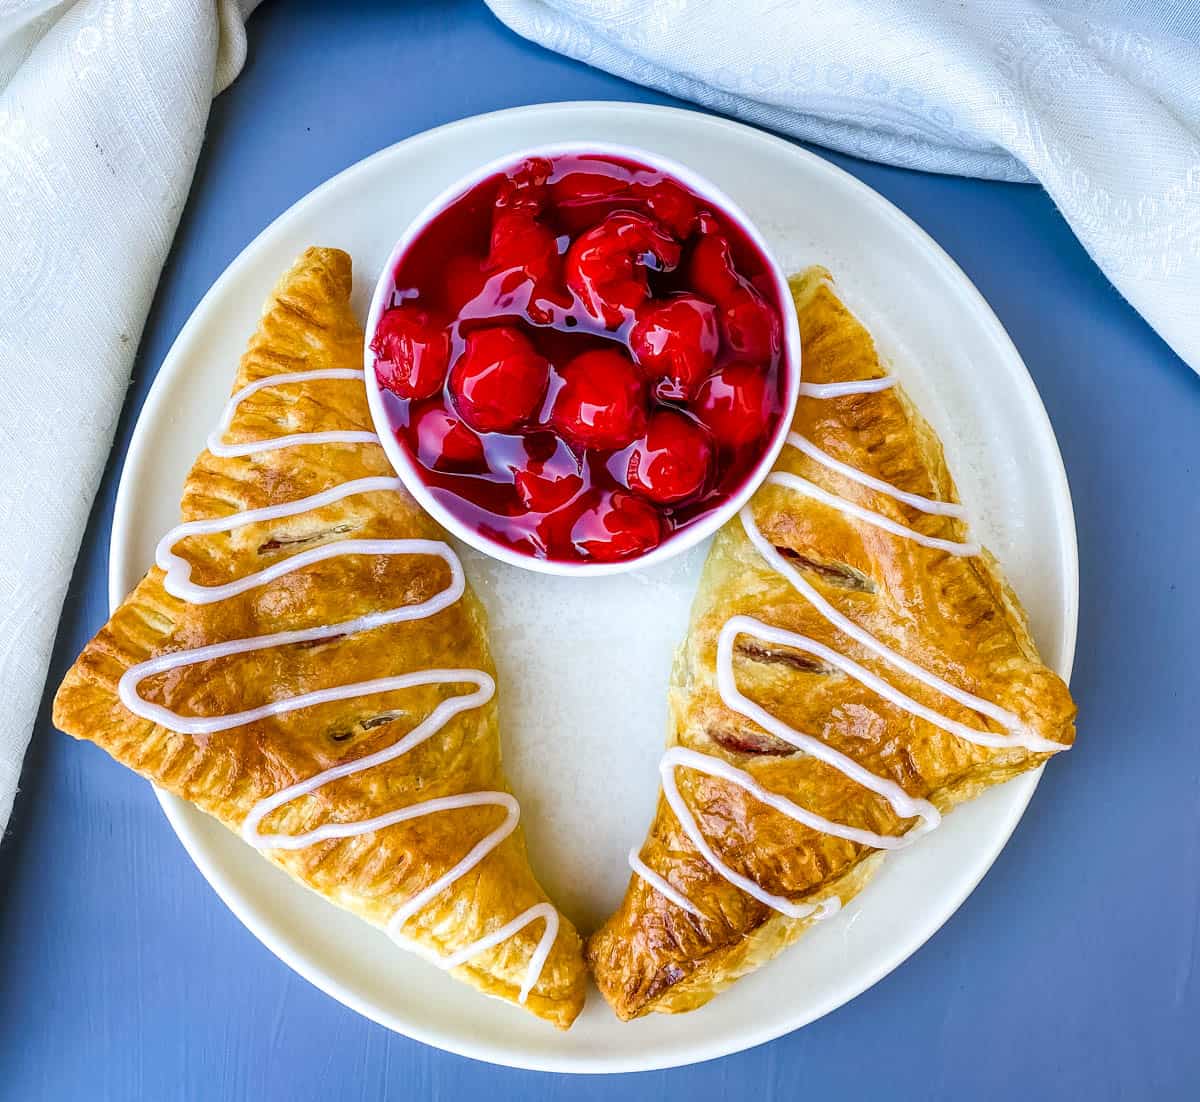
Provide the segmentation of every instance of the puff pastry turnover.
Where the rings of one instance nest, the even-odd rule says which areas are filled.
[[[487,994],[522,1003],[535,1014],[565,1029],[582,1009],[585,975],[578,935],[553,907],[533,876],[501,766],[494,684],[483,611],[440,531],[399,487],[372,432],[362,384],[362,333],[350,308],[351,259],[336,249],[309,249],[277,285],[239,369],[227,414],[185,481],[181,524],[159,545],[158,562],[79,657],[56,695],[53,720],[66,733],[95,742],[123,764],[215,816],[306,886],[380,927]]]
[[[588,957],[601,990],[621,1018],[691,1010],[766,961],[860,890],[886,851],[911,842],[956,804],[1041,763],[1073,741],[1074,706],[1064,683],[1040,661],[1018,601],[989,552],[973,545],[938,439],[880,363],[870,336],[836,296],[828,272],[815,268],[792,280],[804,348],[804,384],[789,442],[773,474],[746,509],[716,536],[671,679],[668,742],[658,806],[623,903],[588,943]]]

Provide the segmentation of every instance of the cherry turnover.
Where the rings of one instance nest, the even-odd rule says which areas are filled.
[[[530,556],[561,561],[611,562],[640,556],[716,508],[743,485],[778,426],[783,407],[781,313],[767,261],[738,224],[671,176],[635,162],[599,154],[530,158],[475,185],[444,208],[415,239],[395,266],[392,305],[382,313],[370,344],[392,429],[439,504],[486,537]]]

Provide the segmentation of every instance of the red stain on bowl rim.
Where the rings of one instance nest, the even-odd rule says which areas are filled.
[[[786,406],[783,313],[771,264],[736,219],[668,173],[624,156],[575,153],[529,157],[487,177],[444,206],[416,235],[395,264],[390,295],[369,342],[383,408],[392,432],[433,499],[453,517],[485,538],[526,556],[563,563],[615,563],[638,558],[709,516],[744,489],[778,432]]]

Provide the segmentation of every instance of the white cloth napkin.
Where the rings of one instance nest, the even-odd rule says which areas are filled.
[[[0,834],[7,824],[21,766],[43,689],[58,617],[94,494],[108,453],[146,315],[190,185],[212,98],[237,75],[245,56],[244,20],[258,0],[0,0],[0,400],[0,701]]]
[[[486,0],[493,12],[517,33],[575,59],[751,122],[865,158],[918,169],[1043,184],[1082,243],[1115,286],[1192,368],[1200,372],[1200,5],[1193,0],[970,0]]]

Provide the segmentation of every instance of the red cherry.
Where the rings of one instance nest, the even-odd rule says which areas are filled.
[[[548,181],[553,171],[553,164],[549,159],[542,157],[526,158],[521,164],[507,174],[498,184],[495,202],[496,209],[521,210],[534,214],[540,212],[549,196]]]
[[[689,285],[699,294],[713,303],[722,304],[741,288],[741,281],[735,270],[728,242],[718,231],[704,234],[692,249],[687,273]]]
[[[627,181],[606,171],[590,171],[581,168],[565,173],[550,184],[550,194],[555,207],[564,207],[589,203],[624,194],[628,189]]]
[[[646,378],[662,378],[655,389],[662,400],[686,400],[705,376],[712,370],[720,344],[716,307],[691,294],[681,294],[665,301],[648,303],[638,310],[638,319],[628,338],[634,357]]]
[[[445,268],[443,299],[450,314],[454,317],[459,317],[465,310],[482,292],[488,279],[480,260],[474,257],[457,256],[448,261]]]
[[[572,528],[589,499],[587,494],[578,494],[554,509],[535,515],[531,536],[531,541],[539,554],[549,558],[562,560],[577,558],[578,554],[572,544],[570,536]]]
[[[681,246],[653,220],[643,215],[626,211],[618,211],[576,239],[567,252],[565,267],[567,285],[579,298],[586,311],[609,328],[615,328],[644,301],[648,293],[647,268],[652,265],[655,270],[671,271],[679,264]]]
[[[569,298],[561,288],[561,260],[556,236],[551,230],[524,211],[504,211],[498,213],[494,221],[487,267],[489,273],[519,273],[520,278],[532,283],[525,311],[536,324],[549,324],[553,319],[553,306],[557,303],[564,311],[570,308]],[[511,294],[516,285],[506,278],[503,289]]]
[[[450,386],[456,408],[464,421],[478,432],[503,432],[515,429],[535,412],[544,394],[548,378],[548,364],[523,333],[514,328],[502,326],[477,330],[467,335],[464,349],[450,371]]]
[[[417,457],[422,464],[432,469],[442,469],[479,465],[483,459],[483,445],[479,436],[439,404],[422,409],[411,422],[410,433],[415,436]]]
[[[499,212],[494,220],[487,266],[491,272],[516,268],[535,281],[542,280],[556,273],[559,263],[559,257],[556,236],[550,229],[525,212],[520,210]]]
[[[577,170],[567,173],[549,185],[550,197],[561,224],[572,233],[587,229],[618,207],[628,191],[627,180],[600,172]]]
[[[627,476],[630,488],[659,504],[674,504],[696,494],[705,484],[712,458],[712,448],[705,430],[683,414],[672,410],[663,409],[656,412],[650,417],[645,436],[633,445],[629,456]]]
[[[571,528],[570,539],[575,548],[584,557],[603,562],[623,560],[642,554],[657,545],[662,539],[662,519],[653,505],[627,492],[616,491],[602,495],[599,500],[582,511]]]
[[[514,485],[525,507],[534,513],[549,513],[562,507],[578,493],[583,484],[579,462],[564,441],[553,436],[550,453],[543,458],[529,456],[524,467],[514,471]]]
[[[721,445],[738,448],[759,437],[765,429],[775,402],[768,388],[764,369],[752,363],[737,360],[723,367],[703,381],[697,391],[693,404],[696,414]]]
[[[577,446],[603,449],[617,449],[625,446],[642,433],[646,423],[643,385],[632,362],[620,352],[608,348],[581,353],[559,370],[561,385],[555,396],[550,419],[560,433]]]
[[[636,182],[629,188],[632,196],[644,203],[654,217],[666,227],[680,240],[686,240],[697,226],[697,204],[692,195],[677,180],[663,179],[651,184]]]
[[[376,357],[375,369],[379,384],[402,398],[415,399],[430,397],[443,386],[449,354],[449,339],[446,329],[426,310],[413,306],[400,306],[387,309],[380,319],[370,346]]]
[[[779,349],[779,327],[776,315],[757,292],[747,285],[740,288],[723,302],[720,314],[721,331],[727,348],[735,357],[762,363],[771,359]]]

